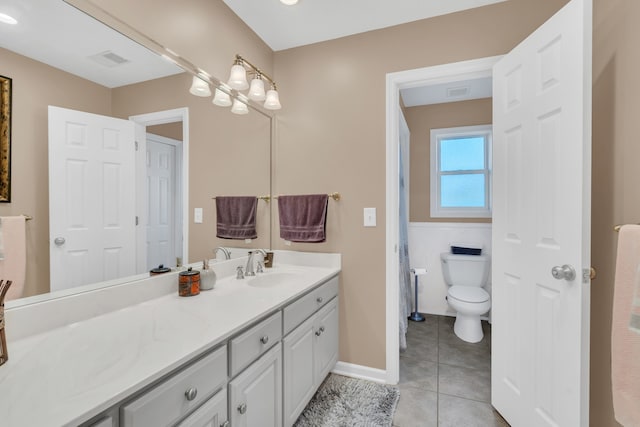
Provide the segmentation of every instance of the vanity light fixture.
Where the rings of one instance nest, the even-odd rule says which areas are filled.
[[[9,15],[4,13],[0,13],[0,22],[3,23],[11,25],[15,25],[19,22],[16,19]]]
[[[194,95],[204,97],[211,96],[210,83],[216,83],[217,85],[212,103],[217,106],[226,107],[232,106],[231,111],[235,114],[248,114],[250,101],[263,102],[263,108],[270,110],[277,110],[281,107],[275,81],[251,63],[240,56],[236,55],[227,83],[219,82],[201,70],[195,70],[189,92]],[[270,85],[270,89],[265,92],[265,79]],[[250,85],[247,80],[247,72],[252,76]],[[239,91],[249,89],[246,95]]]
[[[208,83],[196,76],[193,76],[191,88],[189,90],[190,93],[196,96],[205,97],[211,96],[211,91]]]
[[[231,106],[232,102],[229,94],[223,91],[219,88],[216,88],[214,97],[212,101],[212,103],[218,106],[225,107]]]
[[[254,65],[239,55],[236,55],[227,85],[238,91],[250,88],[247,97],[252,100],[258,102],[264,101],[264,108],[272,110],[280,109],[281,107],[275,81]],[[247,81],[247,72],[253,76],[250,87]],[[265,92],[265,79],[270,85],[270,90]]]
[[[232,113],[240,115],[244,115],[249,113],[247,104],[239,99],[240,98],[235,98],[231,110]]]

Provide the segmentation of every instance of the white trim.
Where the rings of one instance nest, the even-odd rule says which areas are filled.
[[[398,205],[398,184],[399,110],[399,93],[400,89],[492,76],[493,66],[502,56],[491,57],[386,74],[386,246],[385,250],[386,258],[386,382],[390,384],[397,384],[399,379],[399,336],[398,269],[399,269],[397,253],[399,218]]]
[[[450,228],[471,229],[475,228],[484,229],[492,229],[492,223],[477,223],[455,222],[409,222],[409,228],[431,228],[435,229]]]
[[[181,176],[182,186],[182,249],[183,263],[186,264],[189,260],[188,254],[189,242],[189,144],[189,112],[187,107],[155,112],[140,115],[130,116],[129,119],[144,126],[150,126],[182,121],[182,172]]]
[[[491,218],[491,166],[492,124],[481,125],[431,129],[430,134],[430,217],[435,218]],[[478,174],[483,173],[485,189],[484,207],[442,207],[441,181],[442,175],[457,175],[464,172],[468,173],[472,171],[464,171],[442,172],[440,168],[441,148],[440,140],[470,136],[480,136],[484,138],[484,168],[473,172]]]
[[[386,371],[361,365],[338,361],[332,372],[332,373],[349,377],[367,380],[385,384],[387,375]]]

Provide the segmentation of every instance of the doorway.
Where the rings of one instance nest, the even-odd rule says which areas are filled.
[[[398,242],[400,222],[398,211],[399,195],[399,144],[398,137],[401,131],[399,118],[400,104],[400,90],[441,84],[464,80],[472,80],[492,77],[492,66],[501,58],[501,56],[487,58],[394,73],[387,75],[387,183],[386,218],[387,242]],[[398,248],[397,243],[387,245],[386,251],[387,315],[386,337],[387,383],[396,384],[399,379],[399,336],[398,332],[399,312],[399,297],[397,289],[397,279],[399,275]]]
[[[150,267],[160,265],[171,266],[188,261],[188,212],[189,202],[188,198],[189,172],[189,132],[188,107],[133,116],[128,118],[136,124],[136,139],[138,146],[136,153],[137,173],[136,180],[137,192],[141,195],[137,199],[139,216],[138,221],[143,226],[137,228],[137,240],[143,244],[138,245],[138,271],[148,271]],[[148,175],[152,153],[173,151],[175,160],[174,181],[175,191],[171,192],[166,191],[172,184],[154,172],[155,178]],[[181,130],[172,138],[151,136],[147,130],[169,129],[173,125],[181,125]],[[151,199],[159,208],[152,211],[148,208]],[[158,156],[161,161],[167,162],[168,156]],[[152,145],[158,148],[159,143],[162,148],[149,151]],[[147,250],[148,245],[152,243],[155,249]],[[150,184],[155,181],[154,190]],[[172,202],[166,197],[173,197]]]

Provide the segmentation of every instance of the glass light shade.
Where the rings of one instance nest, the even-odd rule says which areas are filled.
[[[231,112],[235,114],[244,115],[249,113],[248,106],[244,103],[238,100],[239,99],[234,99],[232,109],[231,107]]]
[[[264,104],[264,108],[271,110],[276,110],[281,109],[281,105],[279,100],[279,96],[277,91],[273,89],[270,90],[266,92],[266,99]]]
[[[214,97],[212,101],[212,103],[218,106],[225,107],[231,106],[232,104],[230,97],[230,95],[221,90],[217,88],[216,87]]]
[[[282,3],[286,5],[294,5],[299,1],[297,0],[280,0],[281,2]]]
[[[238,90],[246,90],[249,86],[246,76],[246,69],[241,65],[237,64],[232,66],[229,79],[227,83],[231,88]]]
[[[256,77],[251,82],[250,89],[248,95],[249,98],[255,101],[264,101],[266,96],[264,86],[264,82],[262,78]]]
[[[194,76],[192,80],[192,84],[189,90],[190,93],[196,96],[206,97],[211,96],[211,91],[208,83],[201,79],[196,76]]]

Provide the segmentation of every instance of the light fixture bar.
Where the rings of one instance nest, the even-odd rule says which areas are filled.
[[[238,54],[236,54],[236,61],[240,62],[240,64],[244,65],[250,69],[254,74],[259,75],[263,78],[269,81],[272,87],[277,90],[276,83],[273,79],[256,66]]]

